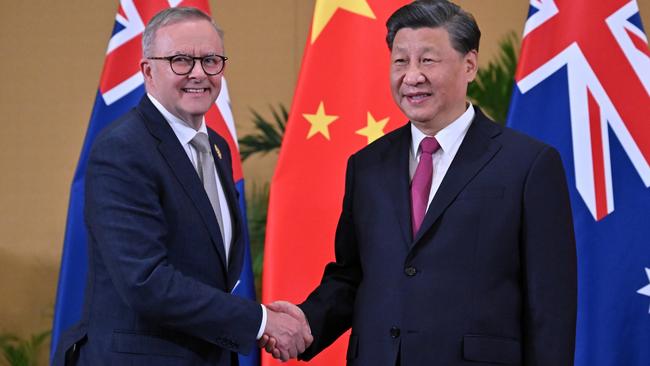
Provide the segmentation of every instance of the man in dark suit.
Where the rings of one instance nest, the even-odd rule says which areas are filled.
[[[224,139],[205,126],[204,116],[219,94],[225,61],[221,33],[209,16],[195,8],[172,8],[161,12],[150,21],[144,32],[141,68],[147,93],[138,106],[105,129],[96,140],[89,159],[86,180],[85,218],[89,237],[89,272],[82,322],[62,336],[54,364],[106,365],[237,365],[237,353],[248,353],[264,332],[276,338],[285,357],[294,356],[310,344],[312,338],[299,322],[287,315],[268,310],[259,304],[230,294],[240,275],[244,251],[244,229],[237,202],[237,195],[232,178],[231,153]]]
[[[351,327],[347,365],[388,366],[524,365],[547,366],[572,366],[576,315],[576,257],[571,213],[563,165],[555,149],[490,121],[481,111],[466,102],[467,86],[476,76],[480,31],[472,16],[451,2],[430,0],[413,2],[396,11],[387,22],[387,42],[391,52],[391,89],[395,100],[410,122],[353,155],[348,161],[344,201],[335,239],[336,261],[327,265],[321,283],[298,308],[282,301],[268,306],[309,322],[315,341],[299,358],[310,360]],[[272,352],[273,337],[268,343],[261,341]]]

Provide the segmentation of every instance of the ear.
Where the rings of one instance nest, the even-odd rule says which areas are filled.
[[[472,82],[475,78],[477,73],[478,67],[478,52],[475,50],[470,50],[464,57],[464,63],[466,79],[467,83]]]
[[[140,60],[140,68],[142,73],[145,80],[145,82],[150,82],[152,79],[152,68],[151,64],[149,60],[145,58],[144,58]]]

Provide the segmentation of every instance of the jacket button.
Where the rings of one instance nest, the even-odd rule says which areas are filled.
[[[415,276],[417,272],[417,269],[415,267],[411,266],[405,268],[405,274],[410,277]]]
[[[397,327],[394,326],[390,328],[390,336],[395,339],[396,337],[397,339],[400,335],[400,329]]]

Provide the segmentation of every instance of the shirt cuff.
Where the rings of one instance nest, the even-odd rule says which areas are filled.
[[[258,331],[256,339],[258,340],[261,339],[261,338],[264,333],[265,327],[266,327],[267,317],[267,310],[265,306],[261,304],[262,310],[262,319],[259,330]]]

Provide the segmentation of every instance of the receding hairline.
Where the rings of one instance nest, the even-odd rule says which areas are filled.
[[[143,57],[151,57],[151,52],[156,42],[157,34],[159,30],[173,25],[190,22],[200,21],[202,20],[208,22],[217,33],[223,45],[224,33],[211,16],[197,8],[191,7],[177,7],[163,10],[155,15],[148,23],[143,33],[142,44],[142,51]]]

